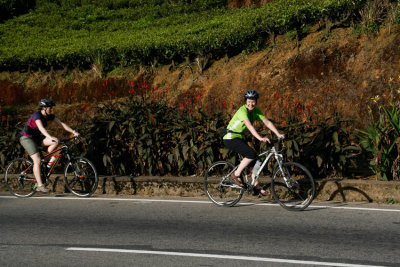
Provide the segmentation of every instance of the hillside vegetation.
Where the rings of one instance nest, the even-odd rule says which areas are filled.
[[[300,37],[310,24],[320,21],[336,22],[345,18],[351,20],[358,18],[357,11],[369,0],[277,0],[258,8],[227,9],[225,1],[208,1],[204,0],[190,1],[165,1],[160,0],[146,1],[139,0],[133,1],[75,1],[43,1],[38,1],[35,9],[26,14],[5,21],[0,27],[0,70],[11,71],[15,70],[22,71],[38,69],[89,68],[93,64],[100,64],[106,72],[118,66],[148,65],[156,63],[169,64],[174,61],[181,62],[186,58],[193,59],[200,56],[207,56],[213,58],[236,55],[245,49],[255,50],[261,48],[266,40],[272,36],[295,30]]]
[[[13,145],[17,134],[29,114],[33,112],[38,98],[51,96],[58,103],[57,116],[74,126],[87,138],[86,155],[93,160],[101,173],[129,175],[182,175],[201,174],[211,161],[235,156],[223,149],[218,132],[242,103],[242,94],[248,88],[255,88],[262,94],[258,104],[286,135],[286,157],[306,164],[316,177],[332,175],[364,176],[374,174],[383,179],[399,179],[400,170],[399,113],[400,77],[400,17],[399,2],[387,0],[356,1],[338,0],[305,1],[284,0],[238,9],[229,9],[244,1],[115,1],[48,1],[42,0],[23,15],[5,19],[0,29],[0,68],[1,108],[0,147],[0,169],[10,159],[21,153],[21,147]]]

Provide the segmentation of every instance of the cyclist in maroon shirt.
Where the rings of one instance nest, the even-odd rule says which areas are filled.
[[[54,109],[55,103],[49,99],[39,99],[39,110],[33,114],[27,122],[21,134],[20,141],[21,144],[33,160],[33,172],[37,182],[35,190],[41,192],[48,193],[49,189],[45,188],[42,182],[40,174],[40,168],[41,160],[39,150],[40,145],[48,147],[48,152],[53,151],[58,146],[59,142],[58,138],[52,136],[47,132],[46,128],[49,122],[54,122],[68,132],[72,133],[75,137],[80,135],[66,124],[60,121],[54,114]]]

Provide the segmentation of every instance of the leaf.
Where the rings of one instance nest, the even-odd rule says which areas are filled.
[[[317,161],[317,164],[319,168],[322,166],[323,160],[320,156],[317,155],[316,157]]]
[[[111,163],[110,157],[108,155],[104,155],[103,158],[103,162],[104,166],[105,166],[109,165],[106,163],[109,162]]]
[[[223,150],[222,157],[225,158],[226,158],[228,154],[230,151],[229,149],[225,148]]]
[[[179,149],[178,147],[175,147],[174,152],[175,159],[177,162],[180,158],[180,154]]]
[[[338,133],[336,130],[332,135],[333,140],[335,145],[340,146],[339,140],[338,137]]]
[[[115,121],[110,121],[108,127],[108,129],[110,132],[113,127],[115,123]]]
[[[287,150],[286,155],[288,158],[292,158],[293,156],[293,150],[291,149],[289,150]]]
[[[173,159],[174,155],[173,154],[169,154],[168,157],[168,161],[171,165],[173,163]]]
[[[125,171],[125,166],[121,161],[120,166],[121,169],[123,174],[125,174],[126,170]]]
[[[285,143],[285,146],[288,148],[286,149],[291,149],[292,145],[292,141],[291,140],[287,140]]]
[[[183,167],[184,163],[184,161],[180,159],[179,161],[178,159],[178,167],[180,171],[182,167]]]
[[[294,139],[293,142],[293,143],[295,151],[299,151],[299,148],[297,143]]]
[[[188,154],[189,146],[185,145],[184,147],[183,145],[182,154],[183,154],[184,160],[188,160]]]

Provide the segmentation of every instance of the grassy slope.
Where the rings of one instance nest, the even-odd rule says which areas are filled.
[[[271,32],[280,33],[295,29],[301,31],[306,24],[315,22],[322,18],[333,20],[340,18],[343,12],[351,11],[368,0],[310,0],[306,1],[286,0],[279,0],[259,8],[228,10],[224,7],[197,12],[171,9],[169,13],[152,7],[110,10],[102,7],[87,6],[65,9],[49,6],[44,7],[30,13],[8,21],[0,26],[0,69],[5,70],[48,69],[52,67],[58,69],[80,67],[89,68],[92,63],[102,64],[106,71],[118,66],[127,66],[142,63],[148,64],[156,62],[169,63],[173,60],[181,61],[186,57],[193,58],[197,56],[210,54],[214,58],[220,58],[226,54],[234,55],[249,47],[260,47]]]

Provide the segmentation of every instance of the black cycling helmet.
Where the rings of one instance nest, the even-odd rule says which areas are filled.
[[[244,97],[245,101],[246,99],[250,99],[257,100],[259,97],[259,95],[257,91],[252,89],[247,90],[244,94]]]
[[[38,103],[39,107],[52,107],[57,105],[50,99],[40,99]]]

